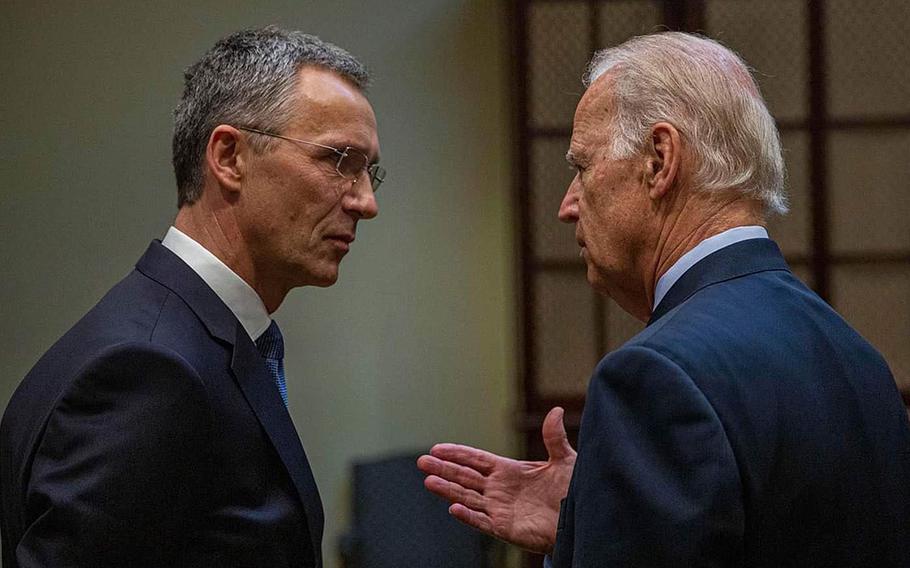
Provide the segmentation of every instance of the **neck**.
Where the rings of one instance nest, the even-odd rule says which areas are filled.
[[[175,227],[208,250],[254,289],[270,314],[277,310],[289,290],[278,286],[268,286],[268,280],[257,267],[230,204],[220,200],[214,203],[206,197],[205,191],[203,197],[192,204],[181,207],[174,222]]]
[[[738,196],[724,196],[713,194],[698,194],[693,198],[689,199],[674,213],[665,217],[658,233],[652,249],[652,254],[643,269],[648,314],[653,304],[655,288],[659,279],[684,255],[706,239],[730,229],[741,226],[754,225],[765,226],[765,221],[761,205],[755,201]]]

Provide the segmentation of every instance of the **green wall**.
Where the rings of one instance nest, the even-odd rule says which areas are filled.
[[[439,440],[457,440],[509,453],[514,447],[510,418],[515,402],[515,326],[510,157],[507,24],[503,3],[478,0],[283,2],[43,2],[4,0],[0,5],[0,214],[2,226],[0,297],[0,401],[4,406],[13,388],[44,350],[129,270],[152,238],[161,238],[175,214],[175,193],[170,166],[171,111],[181,91],[182,71],[220,37],[240,28],[272,23],[313,33],[349,49],[372,69],[375,81],[370,93],[378,118],[383,159],[390,175],[379,196],[380,217],[361,225],[355,247],[344,261],[339,283],[331,288],[294,290],[277,314],[286,338],[290,408],[320,484],[327,515],[325,549],[329,568],[336,566],[336,537],[348,524],[349,462],[388,452],[424,448]]]

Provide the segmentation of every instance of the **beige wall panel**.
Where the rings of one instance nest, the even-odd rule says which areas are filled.
[[[589,11],[586,2],[546,2],[530,4],[528,16],[528,34],[530,86],[529,93],[530,121],[533,127],[546,128],[571,128],[575,107],[583,91],[582,78],[586,65],[592,53],[589,44]]]
[[[881,352],[887,361],[899,385],[905,390],[910,389],[910,266],[843,266],[833,270],[833,301],[839,312],[871,343]]]
[[[599,34],[600,44],[598,48],[612,47],[619,44],[633,36],[646,34],[656,31],[662,20],[662,8],[656,1],[628,0],[600,2],[599,11]]]
[[[706,4],[706,27],[711,36],[737,51],[755,71],[755,75],[772,114],[779,120],[796,120],[805,118],[807,111],[807,72],[806,3],[802,0],[755,1],[751,0],[709,0]]]
[[[862,252],[870,250],[904,252],[910,248],[910,161],[895,157],[895,150],[910,147],[910,130],[898,131],[861,131],[831,132],[829,140],[829,180],[831,193],[830,206],[832,249],[836,252]]]
[[[892,114],[910,115],[910,51],[907,34],[910,29],[910,3],[906,0],[830,0],[826,2],[825,41],[829,51],[827,65],[828,70],[827,85],[830,97],[829,110],[834,118],[872,117]]]
[[[587,283],[583,271],[568,273],[558,272],[542,273],[537,276],[534,289],[535,307],[534,323],[536,384],[540,395],[544,397],[578,396],[585,393],[589,377],[599,356],[593,332],[596,324],[594,317],[594,293]]]

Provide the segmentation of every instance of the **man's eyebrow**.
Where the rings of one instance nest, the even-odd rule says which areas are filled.
[[[368,163],[372,165],[379,163],[381,159],[381,155],[377,152],[375,159],[371,159],[369,150],[367,148],[363,148],[355,145],[350,145],[357,150],[367,157]]]
[[[375,160],[370,158],[370,154],[368,149],[359,145],[355,143],[349,142],[337,142],[338,145],[333,147],[342,148],[348,147],[364,155],[367,159],[369,164],[375,164],[379,163],[381,155],[377,154]]]

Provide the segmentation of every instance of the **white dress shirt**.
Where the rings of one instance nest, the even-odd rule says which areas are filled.
[[[226,305],[240,322],[252,340],[256,340],[269,326],[272,320],[261,299],[252,287],[207,249],[179,230],[171,226],[162,241],[162,245],[170,250],[195,271]]]

